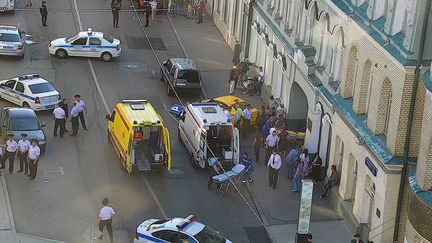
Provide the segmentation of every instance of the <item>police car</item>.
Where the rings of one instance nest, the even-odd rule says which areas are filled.
[[[56,56],[61,59],[65,58],[69,56],[92,57],[98,57],[107,62],[111,61],[113,57],[119,57],[121,52],[120,41],[105,35],[101,32],[95,32],[90,28],[86,31],[80,32],[76,35],[69,37],[63,38],[59,38],[51,41],[48,47],[49,53]]]
[[[162,220],[156,219],[149,219],[140,224],[137,229],[134,243],[145,243],[150,242],[169,243],[167,242],[176,243],[231,243],[231,241],[227,240],[217,231],[196,221],[195,215],[191,215],[186,218],[175,218]]]
[[[59,92],[55,89],[51,83],[46,80],[41,78],[38,74],[32,74],[30,75],[25,75],[10,79],[6,80],[0,81],[0,98],[4,99],[13,103],[17,105],[30,108],[36,111],[53,109],[57,106],[60,101],[60,96]]]

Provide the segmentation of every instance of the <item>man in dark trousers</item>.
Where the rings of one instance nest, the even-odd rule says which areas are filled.
[[[47,26],[46,22],[47,20],[48,10],[47,12],[46,2],[44,1],[42,1],[42,4],[40,8],[40,12],[42,20],[42,22],[43,26]]]
[[[38,141],[36,139],[32,139],[32,144],[29,149],[28,154],[28,158],[30,173],[28,176],[29,176],[31,180],[34,180],[36,176],[37,173],[37,169],[39,161],[40,153],[40,149],[37,144],[38,144]]]
[[[113,0],[111,5],[113,18],[113,27],[115,28],[119,28],[118,24],[119,20],[119,11],[121,7],[120,2]]]
[[[73,103],[73,105],[70,114],[70,118],[72,125],[72,134],[69,136],[76,136],[78,131],[79,125],[78,119],[79,115],[79,110],[76,103]]]
[[[56,137],[57,135],[58,128],[60,128],[60,137],[63,137],[65,130],[65,124],[66,114],[64,110],[63,109],[63,103],[61,102],[59,102],[58,107],[53,110],[53,116],[55,121],[54,128],[54,135],[52,136]]]
[[[150,4],[146,4],[145,7],[145,11],[146,23],[145,27],[148,27],[149,25],[149,18],[151,13],[151,9]]]
[[[237,40],[235,43],[234,49],[233,60],[233,62],[236,66],[240,61],[241,46]]]
[[[1,163],[1,167],[0,169],[5,169],[5,162],[8,158],[9,160],[9,173],[12,174],[14,166],[14,161],[17,149],[18,149],[18,145],[16,141],[14,139],[14,134],[8,134],[8,140],[7,140],[5,145],[1,145],[4,147],[6,147],[5,152],[2,158]]]
[[[65,115],[66,119],[64,120],[67,120],[69,116],[69,112],[67,99],[64,99],[60,102],[62,103],[62,107],[65,112]],[[66,125],[64,129],[65,132],[70,132],[66,129]]]
[[[203,22],[203,17],[205,9],[205,4],[203,0],[200,0],[198,6],[198,19],[197,23],[199,24]]]
[[[78,107],[80,122],[81,120],[81,124],[84,130],[88,130],[87,126],[86,125],[84,115],[84,111],[87,112],[86,106],[84,101],[81,98],[79,94],[75,95],[75,102],[77,109]]]

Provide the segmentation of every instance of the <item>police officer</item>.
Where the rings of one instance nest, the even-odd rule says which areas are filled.
[[[24,171],[24,174],[27,175],[28,173],[28,152],[31,145],[30,141],[27,138],[27,134],[23,134],[25,133],[21,134],[21,138],[18,142],[18,155],[20,162],[20,170],[17,172],[19,173]]]
[[[65,130],[65,112],[63,109],[63,103],[61,102],[59,102],[58,107],[53,110],[53,114],[55,122],[54,127],[54,132],[53,136],[56,137],[57,135],[58,128],[60,128],[60,137],[63,137]]]
[[[42,18],[42,22],[43,26],[47,26],[46,21],[47,21],[47,17],[48,13],[46,5],[46,1],[42,1],[42,4],[40,8],[40,13]]]
[[[83,129],[88,130],[87,126],[86,125],[84,115],[84,111],[87,111],[85,103],[81,98],[81,96],[77,94],[76,96],[75,94],[75,103],[79,113],[79,116]]]
[[[40,149],[37,144],[38,144],[38,141],[36,139],[32,139],[32,143],[29,149],[28,153],[28,157],[30,173],[28,176],[29,176],[31,180],[34,180],[36,176],[37,172],[38,162],[39,164]]]
[[[79,108],[77,107],[77,103],[75,102],[72,107],[70,114],[70,118],[72,125],[72,134],[69,136],[76,136],[78,131],[79,125],[78,119],[79,113]]]
[[[145,27],[148,27],[149,25],[149,18],[151,13],[150,9],[151,10],[150,4],[146,3],[148,4],[145,4],[145,9],[146,23]]]
[[[13,134],[9,134],[8,136],[8,140],[7,140],[5,145],[1,145],[4,147],[6,147],[5,153],[1,161],[1,165],[0,169],[5,169],[5,163],[6,159],[9,159],[9,173],[12,174],[14,165],[14,160],[18,146],[17,142],[14,140],[14,136]]]
[[[113,26],[114,28],[118,28],[119,16],[119,11],[121,7],[120,2],[115,0],[113,0],[111,4],[113,19]]]

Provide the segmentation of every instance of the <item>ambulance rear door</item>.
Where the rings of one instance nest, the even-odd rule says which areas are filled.
[[[168,170],[170,170],[171,166],[171,154],[170,141],[170,137],[168,129],[166,127],[162,126],[163,139],[164,149],[164,156],[166,165]]]
[[[233,134],[233,162],[234,164],[238,164],[240,159],[240,146],[239,131],[238,129],[234,127]]]

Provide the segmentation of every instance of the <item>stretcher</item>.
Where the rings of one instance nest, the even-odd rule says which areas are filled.
[[[243,176],[245,168],[245,166],[240,164],[237,164],[230,170],[218,175],[212,177],[213,182],[217,183],[217,191],[223,194],[227,193],[231,183],[236,184],[238,184]]]

